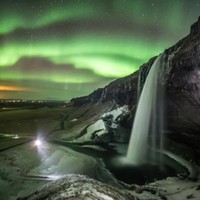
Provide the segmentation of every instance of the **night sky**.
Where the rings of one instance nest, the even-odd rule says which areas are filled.
[[[200,14],[200,0],[87,0],[0,0],[0,98],[54,99],[69,99],[73,97],[86,95],[98,88],[106,85],[114,79],[128,75],[137,70],[140,65],[148,61],[148,59],[160,53],[165,49],[169,47],[188,34],[190,29],[190,25],[195,22]]]

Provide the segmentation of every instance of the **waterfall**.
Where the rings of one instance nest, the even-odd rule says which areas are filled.
[[[127,154],[127,158],[128,162],[134,165],[139,165],[144,164],[148,162],[155,162],[155,150],[162,150],[163,146],[163,133],[162,135],[163,127],[163,115],[164,117],[163,108],[163,100],[164,94],[163,89],[159,83],[158,78],[159,78],[160,70],[164,68],[164,62],[163,55],[159,55],[156,59],[151,68],[147,77],[141,93],[136,112],[134,121],[130,140]],[[150,148],[147,147],[150,145]]]

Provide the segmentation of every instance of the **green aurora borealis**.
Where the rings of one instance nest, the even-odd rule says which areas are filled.
[[[0,98],[18,98],[39,99],[43,98],[62,99],[69,99],[73,97],[85,95],[117,78],[130,74],[139,68],[139,66],[175,43],[189,32],[190,25],[196,21],[200,12],[200,0],[187,1],[187,0],[118,0],[40,0],[36,1],[30,0],[2,0],[0,8]]]

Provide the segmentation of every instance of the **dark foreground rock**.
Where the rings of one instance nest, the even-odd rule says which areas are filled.
[[[135,200],[136,198],[130,194],[122,190],[120,190],[109,185],[99,182],[95,180],[82,175],[67,175],[66,178],[55,181],[52,182],[46,185],[40,190],[26,197],[22,198],[18,198],[18,200],[47,200],[45,199],[52,200],[86,200]]]

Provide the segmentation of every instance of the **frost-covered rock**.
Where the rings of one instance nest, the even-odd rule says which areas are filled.
[[[125,105],[121,107],[117,107],[116,109],[110,111],[103,114],[102,117],[105,121],[108,120],[109,122],[110,127],[114,129],[116,129],[118,127],[120,119],[125,115],[126,115],[130,112],[127,105]]]
[[[101,119],[98,120],[94,123],[87,127],[84,132],[83,135],[76,140],[74,141],[79,142],[89,142],[97,140],[104,135],[107,134],[107,129],[105,124],[103,120]]]
[[[105,113],[102,115],[103,118],[107,116],[112,115],[113,117],[113,121],[116,121],[118,117],[122,114],[125,114],[129,112],[128,106],[126,105],[125,105],[121,107],[118,107],[115,109]]]
[[[74,140],[72,141],[77,142],[86,142],[101,143],[115,140],[116,129],[119,128],[120,124],[120,121],[123,116],[127,115],[128,112],[130,112],[128,108],[128,106],[124,105],[126,106],[118,107],[110,111],[106,112],[102,115],[101,115],[97,121],[92,124],[88,126],[82,131],[81,136]]]
[[[118,189],[106,184],[100,182],[82,175],[67,175],[66,178],[61,179],[50,183],[44,186],[43,188],[28,196],[23,198],[20,198],[20,200],[42,200],[40,199],[47,200],[65,200],[99,200],[134,200],[135,198],[130,194],[122,190]]]

